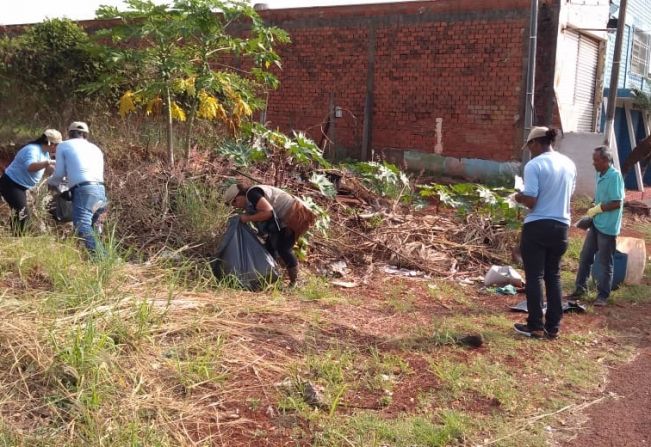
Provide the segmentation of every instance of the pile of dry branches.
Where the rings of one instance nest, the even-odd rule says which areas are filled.
[[[438,276],[450,277],[474,274],[489,264],[503,261],[514,238],[513,232],[491,221],[489,217],[474,215],[461,218],[446,210],[440,213],[433,207],[423,211],[415,211],[413,207],[383,198],[368,189],[352,174],[342,171],[338,183],[338,195],[334,200],[323,197],[305,178],[305,173],[291,172],[285,176],[286,182],[282,187],[300,197],[310,197],[329,213],[331,223],[327,235],[313,230],[310,240],[309,265],[321,267],[335,261],[344,260],[352,267],[364,268],[381,263],[419,270]],[[227,218],[234,211],[220,202],[221,194],[229,181],[274,184],[269,171],[262,166],[249,170],[245,177],[226,160],[213,155],[194,154],[190,161],[171,172],[159,163],[144,162],[110,169],[108,177],[113,219],[117,224],[119,234],[127,244],[141,252],[152,254],[167,250],[187,250],[189,254],[212,257]],[[188,193],[196,199],[188,204]]]

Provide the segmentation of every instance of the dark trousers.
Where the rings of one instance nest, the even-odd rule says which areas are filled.
[[[14,234],[19,235],[24,233],[29,216],[29,211],[27,207],[27,201],[26,188],[14,182],[10,177],[4,174],[0,178],[0,194],[14,212],[10,222],[11,227]]]
[[[292,268],[298,266],[298,261],[293,252],[293,249],[296,239],[294,232],[286,227],[280,230],[280,232],[272,232],[268,234],[265,246],[274,258],[280,257],[288,268]]]
[[[616,248],[616,236],[607,235],[599,231],[592,225],[587,231],[580,257],[580,261],[575,284],[578,291],[586,291],[588,278],[590,274],[591,268],[594,262],[599,262],[602,268],[601,270],[602,274],[597,280],[597,299],[607,299],[610,294],[612,286],[613,274],[614,255]]]
[[[526,223],[523,227],[521,241],[521,252],[525,272],[528,313],[527,323],[530,329],[535,330],[545,329],[550,333],[554,334],[558,332],[562,315],[562,305],[561,300],[562,292],[560,280],[560,265],[561,259],[568,246],[568,225],[555,220],[545,219]],[[545,321],[543,325],[543,282],[546,291],[547,307]]]

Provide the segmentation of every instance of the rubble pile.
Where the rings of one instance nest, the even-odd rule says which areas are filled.
[[[309,172],[289,172],[285,177],[285,184],[280,186],[299,197],[309,197],[329,214],[330,224],[326,234],[313,229],[309,238],[308,257],[305,263],[318,271],[335,262],[343,262],[356,272],[369,273],[377,267],[391,265],[398,268],[413,269],[432,276],[461,279],[476,276],[492,263],[504,263],[516,237],[514,232],[484,216],[479,215],[457,216],[454,211],[432,206],[419,210],[398,200],[389,200],[368,189],[351,172],[338,170],[331,176],[338,192],[334,199],[325,197],[308,181]],[[228,217],[234,211],[220,202],[220,195],[228,181],[244,180],[250,183],[274,184],[268,170],[262,165],[250,168],[245,172],[236,170],[232,164],[219,156],[197,153],[185,164],[169,172],[162,163],[147,161],[109,169],[108,177],[113,219],[118,224],[118,233],[125,243],[146,254],[184,250],[186,255],[210,258]],[[196,206],[205,206],[198,213],[212,214],[203,217],[211,223],[210,228],[197,229],[181,209],[190,205],[177,203],[180,191],[189,184],[200,187],[197,191]]]

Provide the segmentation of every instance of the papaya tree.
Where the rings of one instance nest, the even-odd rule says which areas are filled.
[[[171,5],[157,5],[148,0],[126,0],[127,12],[113,7],[102,7],[97,11],[100,18],[121,19],[121,24],[106,31],[120,49],[113,59],[138,67],[136,79],[125,79],[126,89],[120,101],[120,112],[122,116],[140,109],[152,117],[162,110],[166,111],[168,136],[168,157],[170,164],[174,164],[174,120],[186,123],[185,152],[189,153],[192,132],[196,119],[222,121],[233,134],[237,132],[242,122],[250,118],[254,110],[262,105],[259,94],[263,89],[276,86],[278,81],[270,71],[271,67],[280,65],[280,60],[272,44],[288,42],[287,34],[277,28],[265,26],[258,14],[248,3],[240,1],[200,0],[175,0]]]
[[[186,117],[184,111],[174,99],[174,87],[184,75],[189,64],[181,42],[183,23],[178,12],[165,5],[158,5],[148,0],[125,0],[128,10],[120,11],[116,7],[102,6],[97,10],[97,17],[101,19],[120,19],[120,24],[97,34],[101,38],[110,37],[118,50],[111,52],[114,61],[132,67],[128,72],[136,74],[136,79],[124,80],[128,88],[120,100],[120,114],[124,116],[129,113],[135,111],[138,106],[144,106],[147,115],[153,115],[162,108],[165,112],[167,129],[167,155],[169,164],[174,165],[174,120],[185,121]]]
[[[289,42],[288,35],[280,28],[266,26],[256,11],[246,1],[198,0],[178,0],[173,4],[185,20],[184,41],[192,62],[190,80],[185,84],[193,86],[189,92],[187,134],[185,144],[186,156],[189,152],[195,119],[222,120],[233,134],[239,130],[241,122],[251,116],[254,110],[262,105],[259,95],[264,89],[277,87],[279,81],[269,69],[281,66],[280,58],[273,46]]]

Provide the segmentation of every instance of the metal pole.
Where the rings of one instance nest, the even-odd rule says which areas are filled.
[[[538,7],[538,0],[531,0],[531,9],[529,29],[528,68],[527,66],[526,97],[524,115],[524,129],[523,142],[525,141],[533,125],[534,107],[535,85],[536,58],[537,50]],[[522,162],[523,166],[529,160],[530,155],[528,150],[524,150],[522,154]]]
[[[626,16],[627,0],[620,0],[617,29],[612,66],[606,116],[604,145],[605,144],[612,148],[613,147],[612,140],[616,139],[613,134],[614,120],[616,108],[617,95],[622,47]],[[619,157],[617,153],[613,153],[617,167],[619,167]]]
[[[368,60],[367,79],[364,111],[363,132],[362,137],[361,160],[365,161],[369,159],[369,152],[371,152],[372,146],[374,94],[375,61],[376,53],[376,30],[375,25],[371,25],[369,29]]]

